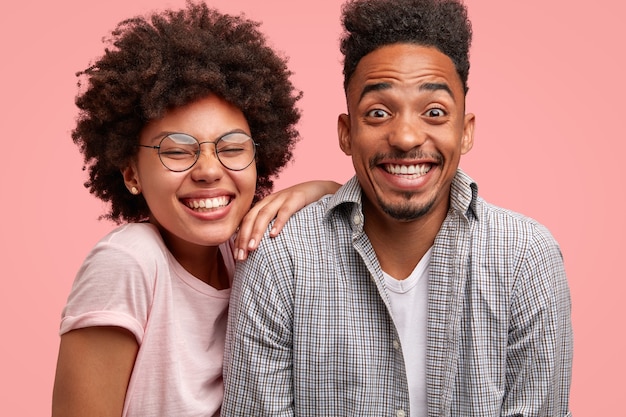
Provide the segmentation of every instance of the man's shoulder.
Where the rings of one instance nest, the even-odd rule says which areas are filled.
[[[525,240],[540,241],[544,243],[556,244],[556,240],[546,226],[535,219],[519,212],[490,203],[479,197],[476,199],[476,216],[478,225],[477,230],[487,230],[490,235],[495,235],[504,237],[508,240]]]
[[[314,202],[307,205],[297,212],[293,214],[285,226],[287,229],[296,227],[301,227],[309,225],[314,225],[322,221],[328,209],[332,195],[327,195]]]
[[[290,231],[300,231],[303,229],[311,229],[316,230],[323,227],[324,222],[330,222],[341,221],[344,217],[347,219],[348,216],[344,216],[346,210],[350,211],[355,205],[360,203],[360,198],[357,200],[355,196],[353,181],[349,181],[334,194],[326,195],[314,202],[306,206],[294,214],[288,221],[283,230]]]

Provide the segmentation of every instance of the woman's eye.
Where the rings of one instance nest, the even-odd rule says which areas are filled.
[[[224,147],[217,150],[218,154],[234,154],[244,152],[245,150],[244,148],[239,146],[239,147],[232,146],[230,147]]]
[[[446,114],[443,109],[438,108],[434,108],[427,110],[426,113],[425,113],[427,117],[441,117],[446,115]]]
[[[165,149],[161,148],[161,155],[166,157],[173,158],[183,158],[196,156],[194,151],[189,149],[173,148]]]
[[[368,112],[367,111],[367,116],[369,117],[378,118],[382,118],[389,117],[389,113],[387,111],[380,109],[375,109]]]

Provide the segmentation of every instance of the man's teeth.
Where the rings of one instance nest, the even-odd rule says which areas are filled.
[[[227,196],[222,196],[222,197],[202,199],[198,200],[191,200],[187,202],[188,207],[193,209],[197,209],[204,208],[209,209],[227,206],[230,200]]]
[[[389,164],[387,167],[387,171],[392,174],[399,175],[416,175],[420,176],[425,174],[431,170],[431,164],[411,165],[393,165]]]

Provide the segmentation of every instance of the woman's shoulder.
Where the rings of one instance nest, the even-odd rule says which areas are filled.
[[[87,261],[100,263],[105,262],[114,262],[118,264],[134,264],[146,266],[156,265],[169,262],[169,252],[157,228],[153,225],[149,223],[130,223],[119,226],[103,237],[93,248],[87,257]]]
[[[150,286],[155,277],[164,271],[169,270],[170,260],[169,252],[166,247],[161,236],[156,227],[148,223],[130,223],[118,227],[107,234],[94,246],[85,259],[78,273],[79,279],[88,279],[95,274],[100,281],[108,277],[114,282],[118,282],[123,277],[130,282],[146,281],[146,285]]]
[[[132,250],[137,250],[144,252],[147,250],[159,248],[166,248],[163,240],[157,228],[153,225],[146,222],[140,223],[130,223],[122,225],[113,230],[103,237],[98,243],[98,245],[111,245]]]

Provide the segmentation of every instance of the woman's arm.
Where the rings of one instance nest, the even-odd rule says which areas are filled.
[[[257,203],[242,220],[235,242],[235,255],[237,260],[243,260],[247,258],[248,252],[255,249],[271,221],[275,219],[270,235],[272,237],[278,235],[289,218],[300,209],[327,194],[333,194],[341,185],[332,181],[308,181],[285,189],[272,194]]]
[[[62,335],[53,392],[52,417],[95,416],[121,416],[125,397],[138,349],[137,341],[131,332],[118,327],[89,327],[71,331]]]

